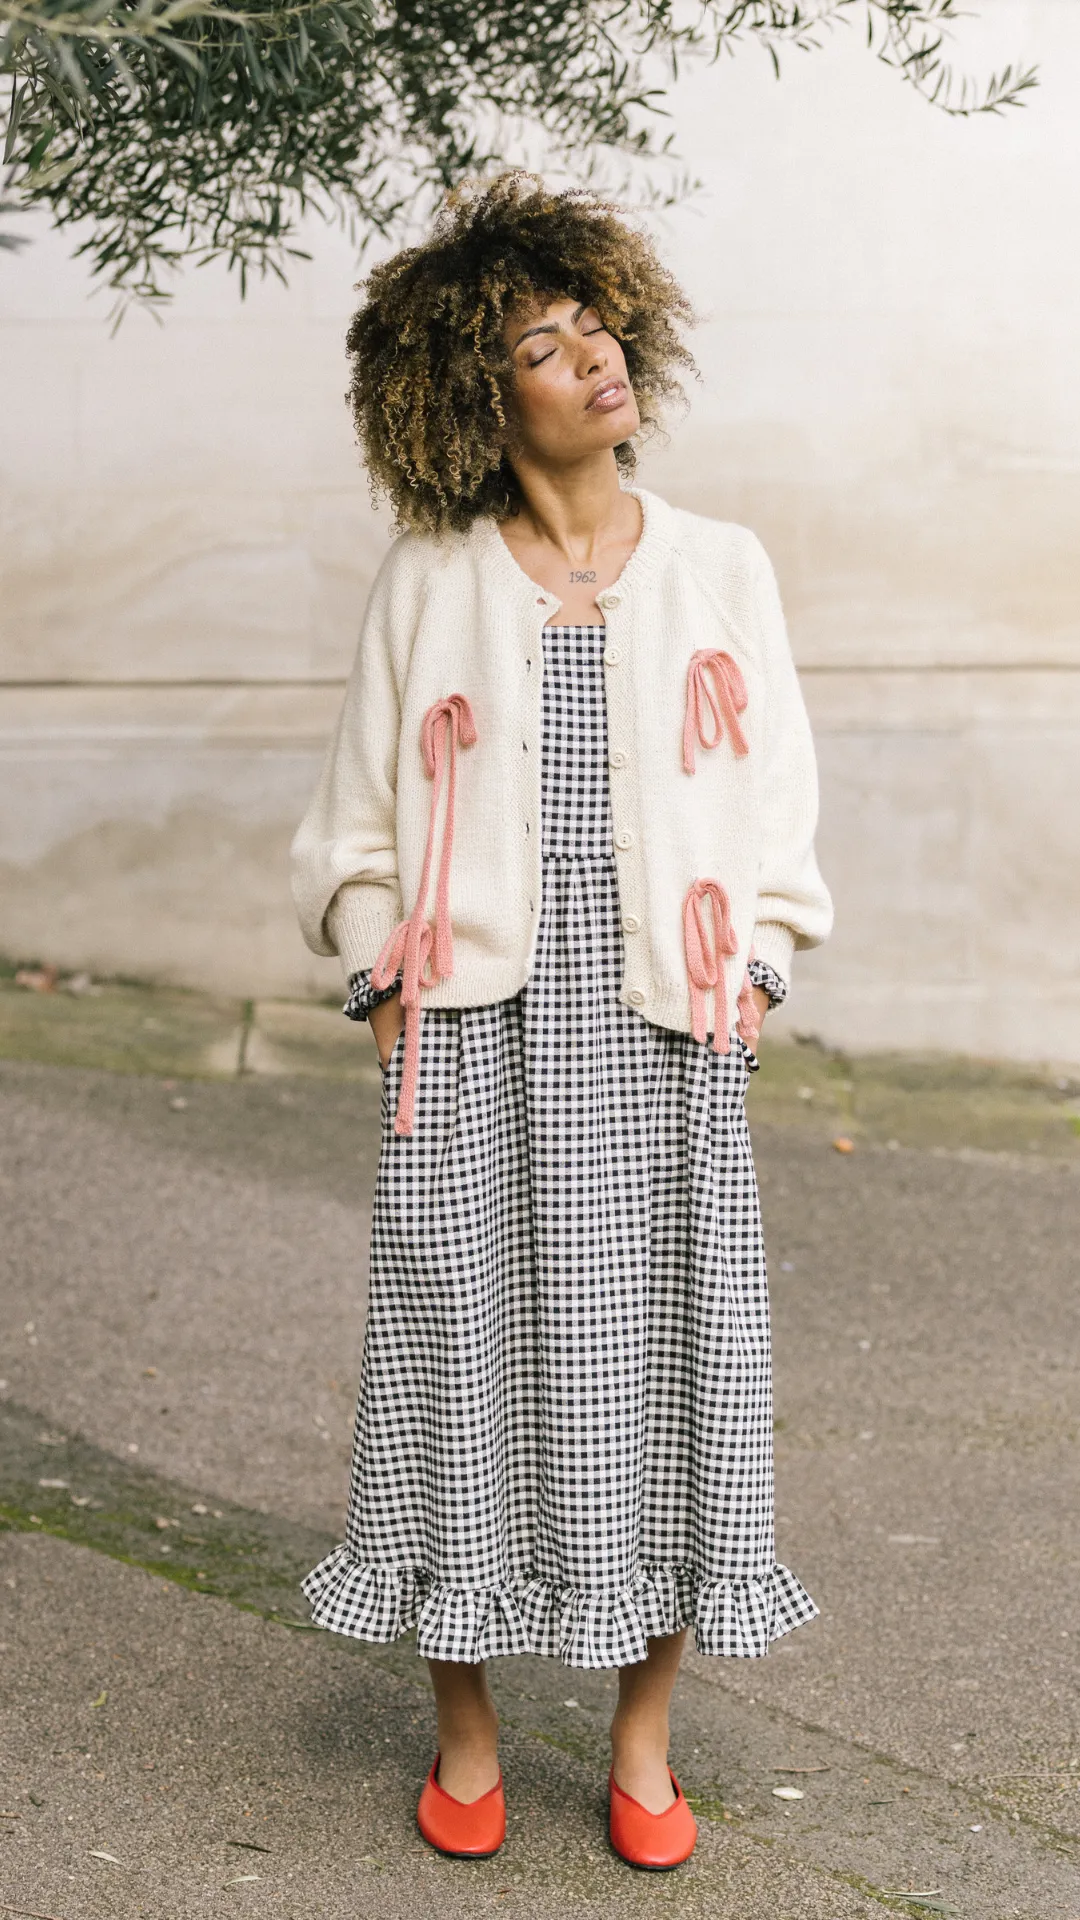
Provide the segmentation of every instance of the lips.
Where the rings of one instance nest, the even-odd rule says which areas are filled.
[[[594,392],[587,405],[586,410],[604,412],[613,410],[622,404],[626,396],[626,385],[620,380],[609,380],[602,383]]]

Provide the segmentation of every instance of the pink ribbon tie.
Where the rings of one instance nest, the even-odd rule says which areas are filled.
[[[454,694],[434,703],[424,714],[421,729],[421,747],[426,773],[433,782],[428,831],[421,877],[413,912],[393,929],[371,971],[371,982],[378,990],[390,986],[400,969],[402,973],[401,1002],[405,1017],[405,1049],[395,1131],[399,1135],[412,1135],[419,1054],[420,989],[432,987],[453,972],[453,943],[449,904],[449,876],[453,844],[458,746],[471,747],[478,737],[471,707],[464,695]],[[436,884],[434,930],[426,919],[439,802],[446,765],[448,772],[446,811]]]
[[[694,653],[689,663],[683,738],[683,765],[686,773],[695,773],[695,739],[706,750],[718,745],[726,728],[735,756],[744,757],[750,751],[738,717],[747,707],[748,695],[742,673],[732,655],[716,650],[703,650]]]
[[[692,1037],[703,1043],[707,1039],[706,994],[711,991],[714,996],[713,1051],[726,1055],[730,1050],[724,957],[734,955],[738,949],[738,941],[731,923],[729,899],[723,887],[715,880],[696,880],[690,887],[684,901],[684,948],[690,991]]]

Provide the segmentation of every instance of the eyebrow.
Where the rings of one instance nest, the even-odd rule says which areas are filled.
[[[523,341],[533,336],[545,334],[556,334],[561,330],[558,323],[545,323],[525,330],[514,343],[511,351],[516,351]],[[587,303],[583,303],[576,308],[571,318],[571,324],[576,325],[584,313],[588,310]]]

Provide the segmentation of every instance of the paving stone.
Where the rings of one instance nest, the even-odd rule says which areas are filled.
[[[237,1074],[244,1023],[244,1005],[239,1001],[192,993],[113,984],[96,985],[76,994],[63,989],[39,993],[19,988],[9,975],[0,978],[0,1058],[129,1074],[187,1077],[227,1077]]]
[[[282,1001],[256,1002],[244,1052],[244,1073],[275,1077],[304,1075],[340,1080],[365,1080],[370,1084],[381,1084],[381,1070],[369,1023],[346,1020],[340,1008]]]

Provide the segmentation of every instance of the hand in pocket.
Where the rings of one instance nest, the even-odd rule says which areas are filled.
[[[381,1067],[385,1073],[394,1046],[404,1024],[404,1016],[399,992],[390,998],[371,1008],[368,1017],[379,1054]]]

